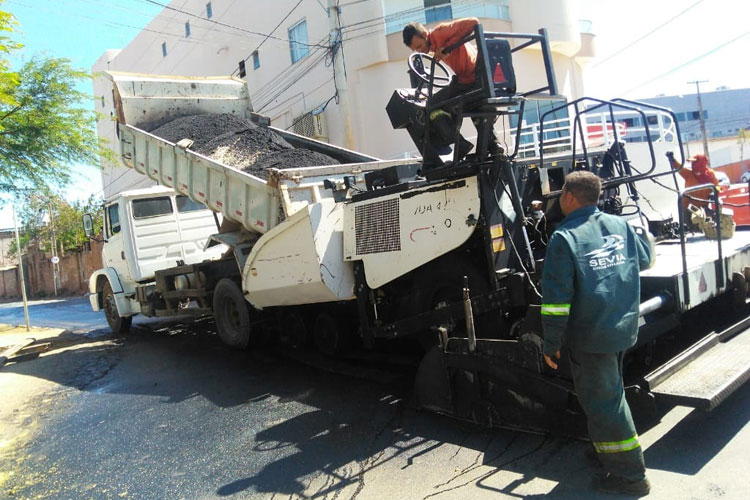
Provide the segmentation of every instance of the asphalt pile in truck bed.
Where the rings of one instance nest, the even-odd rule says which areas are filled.
[[[294,168],[338,164],[337,160],[327,155],[302,148],[295,148],[276,132],[267,128],[258,126],[249,120],[230,114],[201,114],[178,118],[154,129],[151,133],[168,141],[176,143],[186,138],[194,141],[191,150],[230,166],[262,178],[267,178],[266,168]]]

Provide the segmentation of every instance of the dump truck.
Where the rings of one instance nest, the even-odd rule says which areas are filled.
[[[208,237],[208,245],[226,245],[220,258],[176,265],[155,271],[152,282],[134,282],[117,293],[131,302],[121,310],[122,299],[113,301],[120,316],[182,312],[214,315],[221,340],[240,349],[254,345],[269,326],[292,350],[312,338],[317,349],[329,356],[341,355],[347,348],[376,349],[385,342],[411,338],[425,350],[415,376],[415,406],[490,425],[585,434],[568,367],[564,364],[554,373],[545,366],[541,352],[540,285],[546,242],[562,216],[558,201],[565,174],[579,168],[597,173],[603,180],[602,210],[624,217],[655,237],[655,266],[641,273],[642,298],[638,340],[626,363],[627,396],[634,408],[652,411],[656,397],[711,410],[750,377],[750,310],[746,307],[750,274],[750,233],[738,231],[728,240],[691,232],[679,208],[696,188],[682,189],[662,152],[672,149],[684,160],[678,122],[671,110],[632,101],[583,98],[568,102],[558,94],[547,34],[485,33],[480,25],[462,43],[476,43],[478,89],[440,104],[456,117],[456,138],[463,118],[514,125],[515,144],[501,155],[489,155],[487,134],[478,136],[476,152],[464,158],[445,154],[452,138],[441,137],[430,127],[431,95],[441,83],[434,78],[440,65],[418,53],[409,59],[412,88],[396,90],[386,108],[393,126],[408,132],[423,155],[429,147],[444,156],[439,164],[428,167],[419,160],[384,161],[270,127],[295,146],[325,153],[341,161],[339,165],[269,170],[265,180],[192,151],[189,141],[169,142],[146,131],[165,119],[200,113],[233,113],[270,128],[266,118],[253,114],[244,81],[232,79],[180,79],[108,72],[115,98],[119,155],[125,165],[222,216],[221,230]],[[513,53],[528,48],[541,58],[543,80],[528,90],[517,89],[512,66]],[[532,137],[534,154],[520,155],[524,107],[537,102],[554,102],[540,117],[538,134]],[[626,112],[642,118],[646,133],[638,154],[618,136],[617,117]],[[659,220],[645,209],[643,192],[655,183],[665,188],[677,217]],[[734,324],[715,323],[696,333],[690,318],[728,302]],[[647,116],[656,113],[675,126],[670,144],[658,143],[649,130]],[[91,280],[92,305],[101,308],[109,274],[104,271]],[[603,131],[595,142],[587,134],[587,118],[596,114]],[[569,122],[565,132],[544,125],[562,116]],[[568,137],[569,147],[560,147],[561,136]]]

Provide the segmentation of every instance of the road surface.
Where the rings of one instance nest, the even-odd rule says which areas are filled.
[[[585,442],[485,428],[408,408],[408,382],[380,383],[331,373],[267,352],[242,353],[225,350],[216,337],[211,320],[195,322],[141,325],[131,336],[115,337],[100,331],[31,361],[7,364],[0,372],[0,499],[210,499],[215,498],[364,500],[549,498],[556,499],[605,498],[589,491],[589,480],[596,469],[584,460]],[[662,422],[642,434],[654,499],[741,499],[750,491],[747,451],[750,447],[750,391],[747,385],[712,413],[706,414],[679,407],[664,408]],[[36,304],[31,309],[35,317],[83,329],[100,329],[102,319],[87,314],[79,299]],[[0,307],[0,321],[10,316],[12,307]]]

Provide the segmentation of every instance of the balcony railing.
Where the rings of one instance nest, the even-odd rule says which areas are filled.
[[[396,33],[402,30],[404,26],[410,22],[430,23],[439,21],[469,17],[492,19],[510,20],[508,0],[456,0],[428,8],[410,9],[386,15],[384,19],[386,28],[386,34]]]

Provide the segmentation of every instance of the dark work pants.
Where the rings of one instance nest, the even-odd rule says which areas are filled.
[[[476,83],[466,84],[459,83],[455,76],[451,81],[448,86],[441,89],[433,95],[430,104],[434,106],[455,97],[466,93],[476,88]],[[494,126],[495,118],[487,120],[471,119],[478,133],[477,144],[485,126],[490,128],[489,134],[488,149],[492,155],[497,145],[497,139],[494,130]],[[468,112],[475,111],[474,107],[463,110]]]
[[[581,405],[587,417],[589,436],[606,471],[612,474],[634,481],[645,479],[645,467],[643,455],[628,404],[625,398],[622,371],[623,353],[590,353],[571,349],[569,354],[574,385]]]

